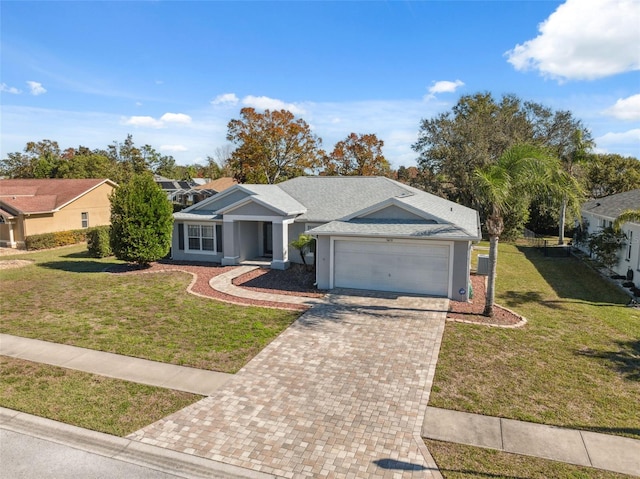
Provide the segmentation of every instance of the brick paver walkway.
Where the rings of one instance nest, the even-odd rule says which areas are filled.
[[[441,477],[420,435],[434,373],[448,305],[447,300],[415,297],[381,298],[376,294],[369,297],[332,294],[293,324],[212,396],[130,435],[131,439],[283,477],[418,477],[422,478]]]

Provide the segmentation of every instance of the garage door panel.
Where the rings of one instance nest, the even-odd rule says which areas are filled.
[[[424,243],[411,243],[337,240],[334,246],[334,284],[338,287],[427,294],[444,296],[448,295],[449,271],[449,245],[428,245]]]

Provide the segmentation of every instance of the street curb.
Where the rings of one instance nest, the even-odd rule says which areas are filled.
[[[94,431],[9,409],[0,407],[0,429],[16,432],[110,458],[160,471],[187,479],[203,479],[207,478],[224,479],[278,479],[278,476],[263,473],[227,464],[197,456],[186,454],[120,437]]]

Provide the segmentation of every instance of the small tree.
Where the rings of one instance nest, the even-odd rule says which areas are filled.
[[[167,255],[170,250],[173,220],[172,207],[164,193],[149,174],[135,175],[131,181],[118,187],[111,197],[111,221],[110,242],[113,252],[118,259],[130,262],[134,262],[142,266],[162,258]]]
[[[611,227],[607,227],[598,232],[591,234],[588,243],[591,251],[604,266],[611,269],[617,265],[619,261],[619,251],[625,246],[626,235],[622,232]]]
[[[297,240],[290,243],[291,246],[299,250],[300,255],[303,263],[305,265],[305,269],[308,269],[308,264],[307,266],[305,255],[309,253],[314,245],[315,240],[312,235],[304,234],[300,234]],[[315,256],[314,259],[315,262]]]

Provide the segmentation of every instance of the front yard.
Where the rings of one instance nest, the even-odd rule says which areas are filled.
[[[503,329],[456,323],[447,323],[430,400],[432,406],[625,436],[640,438],[640,309],[626,307],[629,298],[603,280],[593,271],[575,258],[546,258],[538,251],[529,247],[501,244],[499,253],[496,302],[527,317],[529,323],[521,329]]]
[[[34,260],[34,264],[20,268],[0,270],[0,286],[2,290],[2,317],[0,321],[0,332],[181,365],[232,373],[237,371],[298,317],[299,313],[266,308],[237,306],[195,296],[184,292],[192,279],[191,275],[179,272],[169,272],[146,274],[114,274],[102,272],[106,267],[121,264],[113,258],[100,260],[87,257],[85,245],[1,258],[4,259]]]

